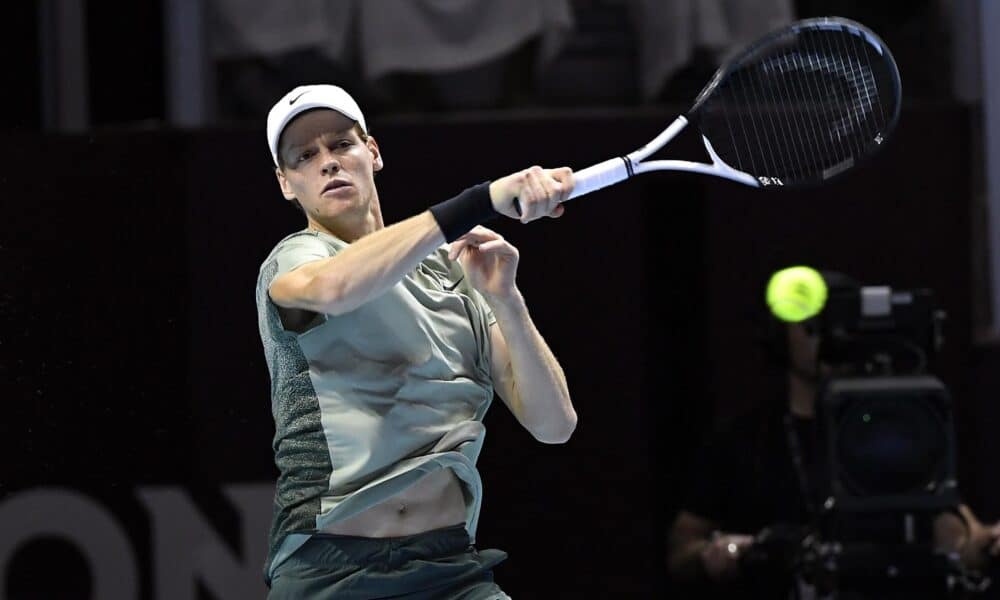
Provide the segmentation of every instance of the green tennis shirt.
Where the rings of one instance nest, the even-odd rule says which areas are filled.
[[[286,330],[268,291],[275,278],[308,262],[331,257],[349,244],[323,232],[303,230],[281,240],[261,265],[256,290],[259,330],[270,375],[272,412],[275,424],[274,455],[279,472],[265,573],[268,581],[275,567],[320,529],[356,514],[396,494],[429,473],[450,467],[463,484],[467,508],[466,528],[474,539],[481,504],[482,484],[476,466],[485,431],[482,420],[492,400],[489,327],[496,320],[482,296],[468,285],[460,265],[447,257],[447,247],[437,249],[387,292],[340,316],[317,314],[301,332]]]

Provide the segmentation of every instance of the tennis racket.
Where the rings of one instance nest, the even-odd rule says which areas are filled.
[[[678,117],[648,144],[629,154],[604,161],[574,173],[575,187],[568,199],[579,197],[640,174],[655,171],[686,171],[718,176],[755,188],[784,189],[817,185],[841,176],[881,149],[898,121],[901,99],[901,85],[898,70],[890,51],[877,35],[859,23],[835,16],[798,21],[764,36],[721,66],[696,98],[690,111]],[[665,146],[690,124],[698,128],[711,164],[677,160],[645,160]],[[520,215],[520,203],[514,203]]]

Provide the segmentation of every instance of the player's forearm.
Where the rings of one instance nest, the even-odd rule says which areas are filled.
[[[428,255],[446,241],[436,221],[429,211],[415,216],[360,238],[333,257],[304,265],[301,269],[312,278],[309,284],[313,291],[312,295],[318,299],[322,312],[334,315],[346,313],[379,296],[398,282]]]
[[[577,416],[572,404],[564,372],[553,354],[532,321],[523,298],[516,289],[512,297],[503,299],[488,298],[509,351],[513,382],[513,397],[509,402],[519,421],[540,441],[547,443],[562,443],[568,440],[577,423]]]

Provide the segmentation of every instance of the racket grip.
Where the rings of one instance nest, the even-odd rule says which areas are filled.
[[[629,159],[625,157],[616,157],[591,166],[574,173],[574,188],[567,200],[586,194],[622,181],[630,177],[631,173]],[[518,215],[523,215],[519,200],[516,196],[513,200],[513,205]]]
[[[574,188],[568,199],[572,199],[620,182],[630,177],[632,173],[631,165],[626,157],[616,157],[591,166],[574,173]]]

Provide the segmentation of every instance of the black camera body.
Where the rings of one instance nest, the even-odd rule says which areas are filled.
[[[821,340],[817,360],[833,367],[837,375],[862,377],[883,375],[925,374],[943,343],[943,324],[946,314],[936,307],[932,291],[926,289],[906,290],[895,290],[887,286],[844,286],[831,290],[823,310],[815,319]]]
[[[951,397],[947,388],[938,378],[925,375],[909,375],[862,378],[834,378],[824,386],[818,405],[823,443],[821,450],[827,477],[822,508],[825,513],[871,513],[932,511],[937,512],[958,506],[955,447]]]
[[[930,374],[931,363],[942,345],[944,313],[935,306],[932,292],[926,289],[897,291],[885,286],[861,286],[834,290],[816,324],[820,340],[817,359],[824,374],[816,404],[821,437],[820,453],[826,477],[820,486],[824,536],[843,541],[857,540],[914,543],[924,536],[917,518],[959,506],[952,398],[944,382]],[[884,527],[869,526],[877,521],[892,522]]]
[[[942,345],[945,314],[936,307],[931,290],[892,290],[889,286],[857,286],[833,288],[822,312],[806,325],[820,338],[817,354],[818,392],[815,404],[819,441],[817,450],[823,480],[810,483],[816,493],[813,523],[789,536],[771,536],[785,551],[765,553],[791,567],[792,575],[825,591],[865,590],[861,597],[888,598],[893,586],[911,586],[927,592],[954,579],[956,558],[934,548],[934,517],[959,507],[952,397],[946,385],[931,373],[932,362]]]

